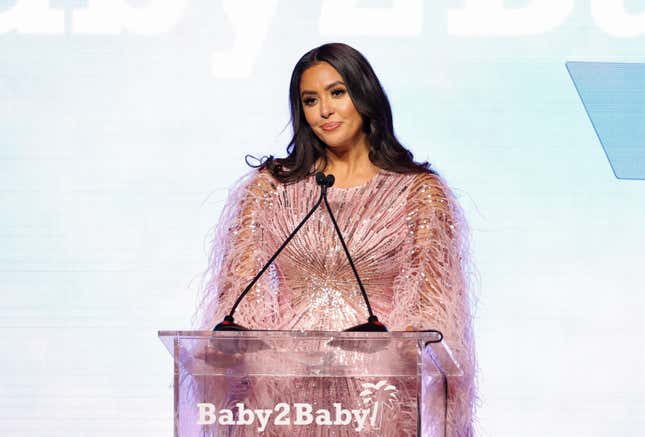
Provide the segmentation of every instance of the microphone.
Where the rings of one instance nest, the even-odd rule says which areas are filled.
[[[211,331],[245,331],[249,329],[236,323],[235,323],[233,315],[238,306],[253,286],[292,239],[320,205],[322,201],[326,196],[327,188],[333,184],[333,176],[331,176],[331,184],[328,178],[321,172],[316,172],[315,177],[316,183],[321,186],[321,193],[316,203],[309,211],[301,222],[297,226],[262,268],[251,281],[236,300],[229,314],[225,316],[224,320],[215,326]]]
[[[323,174],[319,183],[324,182],[321,194],[324,200],[326,208],[331,219],[335,230],[339,238],[360,289],[368,311],[369,315],[367,323],[360,324],[345,330],[345,332],[388,332],[387,328],[383,323],[379,321],[377,317],[373,312],[366,292],[353,261],[338,225],[329,204],[327,197],[327,192],[326,188],[334,185],[335,177],[331,174],[324,176]],[[318,181],[318,173],[317,175],[317,183]],[[326,179],[323,182],[322,178]]]

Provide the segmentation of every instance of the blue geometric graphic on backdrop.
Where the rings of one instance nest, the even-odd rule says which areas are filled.
[[[566,66],[616,177],[620,179],[638,179],[645,180],[645,64],[641,63],[570,62],[566,62]]]

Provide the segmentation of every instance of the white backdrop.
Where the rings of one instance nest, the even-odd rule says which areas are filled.
[[[479,273],[476,330],[480,377],[479,436],[642,436],[645,432],[645,288],[642,277],[645,241],[645,181],[616,179],[564,65],[573,60],[644,62],[645,1],[502,0],[406,1],[310,1],[0,0],[0,289],[3,295],[0,310],[0,434],[4,436],[149,436],[172,435],[171,359],[155,335],[158,329],[188,329],[199,276],[206,266],[206,239],[232,183],[247,170],[243,155],[282,154],[289,138],[287,92],[291,68],[304,52],[327,41],[347,41],[367,56],[385,86],[393,106],[397,134],[419,160],[430,160],[458,193],[472,227],[473,253]]]

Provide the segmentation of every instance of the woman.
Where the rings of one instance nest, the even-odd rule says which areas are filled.
[[[295,66],[290,83],[290,103],[293,133],[286,158],[269,157],[233,191],[221,217],[211,257],[209,279],[197,313],[197,325],[203,329],[210,329],[228,313],[239,293],[304,216],[318,197],[319,188],[313,175],[318,171],[335,175],[335,185],[327,192],[330,203],[370,298],[374,312],[390,330],[438,328],[464,370],[465,377],[449,385],[449,436],[472,436],[473,375],[475,366],[468,295],[464,271],[465,229],[459,208],[443,180],[424,163],[415,163],[412,155],[394,136],[390,104],[379,81],[367,60],[356,50],[344,44],[324,44],[306,53]],[[326,211],[321,207],[285,249],[236,310],[235,322],[253,329],[314,330],[342,330],[364,322],[367,316],[364,302]],[[416,423],[401,424],[392,435],[406,435],[416,429]]]

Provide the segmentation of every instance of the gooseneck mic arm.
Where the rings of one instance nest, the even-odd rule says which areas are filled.
[[[365,289],[353,261],[331,208],[328,202],[326,188],[320,193],[324,199],[325,205],[334,227],[350,265],[360,289],[369,314],[368,322],[347,329],[344,331],[373,332],[387,332],[388,330],[386,326],[378,320],[377,316],[373,312]],[[335,180],[334,175],[330,174],[325,177],[326,180],[324,186],[325,188],[333,186]]]
[[[213,331],[239,331],[248,330],[247,328],[235,323],[233,315],[238,306],[253,286],[292,239],[320,205],[324,197],[326,198],[327,184],[326,186],[327,179],[322,172],[318,172],[315,176],[317,184],[321,186],[321,192],[319,198],[315,204],[273,255],[251,281],[237,299],[231,309],[229,313],[222,322],[218,323],[213,329]]]

